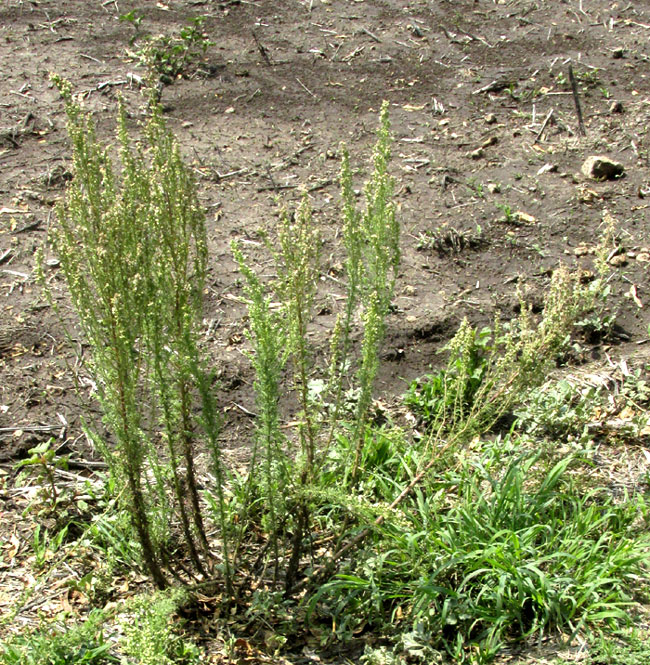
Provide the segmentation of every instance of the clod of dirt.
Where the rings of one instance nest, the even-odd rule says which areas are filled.
[[[621,254],[614,256],[609,260],[609,264],[614,267],[619,267],[627,265],[628,261],[628,258],[626,254]]]
[[[615,161],[605,156],[589,156],[583,164],[581,169],[583,174],[588,177],[597,180],[610,180],[621,176],[625,170],[623,164]]]
[[[613,101],[610,105],[609,109],[609,113],[623,113],[624,109],[622,102],[618,101]]]

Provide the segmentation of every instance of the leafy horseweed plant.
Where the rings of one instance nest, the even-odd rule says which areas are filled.
[[[342,147],[341,186],[343,227],[343,242],[346,252],[346,297],[331,336],[329,366],[324,379],[314,382],[312,352],[308,345],[308,327],[313,317],[313,304],[320,275],[318,260],[319,237],[314,225],[308,200],[304,197],[295,214],[282,210],[279,231],[279,249],[275,255],[278,277],[267,293],[235,243],[233,250],[245,280],[248,298],[253,362],[257,375],[255,387],[260,415],[257,437],[264,459],[266,500],[271,517],[274,548],[280,500],[277,474],[282,470],[284,481],[292,483],[295,494],[293,538],[284,591],[290,592],[294,582],[309,521],[309,512],[306,497],[341,429],[340,421],[351,368],[356,364],[356,389],[358,396],[352,417],[352,444],[343,483],[356,482],[360,467],[361,452],[366,440],[368,416],[378,364],[379,350],[385,334],[385,321],[389,311],[400,257],[398,224],[392,199],[393,179],[388,175],[391,141],[388,104],[383,103],[377,141],[373,156],[373,172],[365,187],[365,210],[360,212],[356,205],[348,153]],[[292,384],[300,409],[297,431],[298,467],[294,474],[286,474],[287,462],[282,448],[289,442],[281,432],[277,401],[280,390],[280,371],[288,361],[292,370]],[[351,359],[351,333],[355,318],[359,314],[364,328],[357,363]],[[273,299],[282,302],[281,311],[274,311],[270,304]],[[317,382],[322,387],[317,398],[313,389]],[[285,487],[283,512],[288,510]]]
[[[192,178],[183,163],[177,143],[166,128],[160,108],[152,102],[141,145],[134,146],[128,136],[124,106],[120,104],[117,135],[122,177],[117,178],[108,150],[98,143],[90,117],[73,98],[69,82],[53,77],[65,101],[69,135],[73,145],[74,177],[64,202],[57,207],[58,224],[50,238],[79,319],[81,331],[92,352],[87,366],[94,378],[105,421],[115,441],[114,451],[95,431],[89,434],[106,456],[112,470],[128,488],[123,500],[141,545],[144,562],[155,583],[162,588],[169,584],[170,576],[187,581],[188,577],[204,576],[212,570],[214,557],[206,536],[196,479],[195,450],[199,438],[207,442],[212,454],[220,516],[225,520],[221,465],[217,445],[218,420],[199,353],[197,329],[201,318],[201,300],[207,262],[207,246],[203,212],[198,202]],[[168,552],[169,525],[178,521],[192,568],[174,566]],[[225,581],[230,586],[230,565],[226,540],[222,541]],[[202,419],[195,416],[191,405],[197,394],[202,406]]]

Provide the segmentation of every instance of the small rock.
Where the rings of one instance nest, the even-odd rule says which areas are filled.
[[[627,265],[628,261],[628,258],[626,254],[620,254],[613,257],[609,260],[609,264],[614,267],[619,267]]]
[[[622,47],[617,47],[619,48],[615,48],[612,52],[612,58],[615,59],[620,59],[624,57],[625,53],[625,49]]]
[[[650,253],[646,252],[641,252],[637,254],[636,259],[638,262],[645,263],[650,263]]]
[[[537,171],[537,175],[541,175],[545,173],[552,172],[556,172],[558,168],[556,164],[555,164],[548,163],[543,166]]]
[[[622,102],[618,101],[614,101],[610,104],[609,111],[611,113],[623,113],[624,110]]]
[[[468,156],[472,159],[479,159],[483,157],[484,155],[484,150],[481,146],[475,150],[468,153]]]
[[[487,183],[486,188],[490,194],[499,193],[501,190],[501,185],[498,183]]]
[[[582,203],[590,203],[600,198],[598,192],[597,192],[583,184],[584,185],[579,185],[576,189],[577,200]]]
[[[493,113],[488,113],[484,118],[485,123],[489,125],[495,124],[497,122],[497,118],[495,114]]]
[[[625,170],[623,164],[615,161],[605,156],[591,156],[586,159],[582,166],[582,173],[586,176],[598,180],[610,180],[621,176]]]
[[[522,224],[533,224],[536,222],[536,218],[522,211],[516,211],[515,217],[518,222]]]
[[[650,186],[646,186],[648,187],[639,187],[638,192],[639,199],[640,198],[645,198],[649,196],[650,196]]]
[[[416,290],[414,286],[410,285],[406,285],[403,290],[403,294],[406,296],[413,296],[416,294]]]

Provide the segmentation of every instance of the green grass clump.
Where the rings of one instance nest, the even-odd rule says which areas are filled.
[[[55,625],[43,626],[36,630],[12,637],[0,644],[0,665],[102,665],[119,662],[106,639],[103,632],[104,614],[94,609],[84,623],[67,629]]]
[[[629,622],[636,587],[646,574],[648,535],[638,530],[638,520],[646,510],[642,501],[632,499],[619,505],[603,491],[581,492],[570,480],[571,459],[565,459],[542,472],[538,467],[540,455],[524,454],[492,469],[490,458],[465,464],[460,470],[418,492],[400,514],[403,521],[388,520],[376,536],[375,546],[349,562],[348,570],[323,586],[319,596],[329,598],[328,609],[334,612],[339,632],[352,631],[365,620],[381,630],[397,622],[405,633],[409,625],[431,646],[443,650],[463,663],[478,652],[489,660],[505,642],[559,630],[575,634],[588,629],[616,628]]]

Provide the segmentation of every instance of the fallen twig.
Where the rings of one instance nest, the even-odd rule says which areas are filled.
[[[30,432],[52,432],[64,429],[63,425],[24,425],[22,426],[0,427],[0,433],[12,433],[17,431]]]
[[[533,145],[539,141],[545,130],[547,125],[551,119],[554,113],[554,109],[551,109],[545,118],[539,131],[534,140]]]
[[[267,50],[261,42],[258,37],[255,31],[253,29],[252,33],[256,46],[260,54],[268,66],[272,66],[272,62],[269,55]]]
[[[579,99],[579,96],[577,84],[573,71],[571,63],[569,64],[568,69],[569,78],[571,86],[578,119],[579,129],[581,135],[586,137],[586,130],[584,125],[582,111]]]
[[[484,93],[493,92],[499,92],[513,85],[513,81],[509,79],[497,79],[484,86],[476,90],[471,93],[473,95]]]
[[[372,38],[375,42],[380,43],[381,43],[381,39],[365,27],[361,27],[361,32],[367,35]]]
[[[308,88],[305,85],[297,76],[296,80],[306,92],[310,95],[315,99],[318,99],[316,95]]]
[[[14,234],[18,234],[26,232],[37,229],[41,224],[41,220],[37,220],[33,222],[28,224],[27,224],[19,229],[18,229],[13,232]]]

